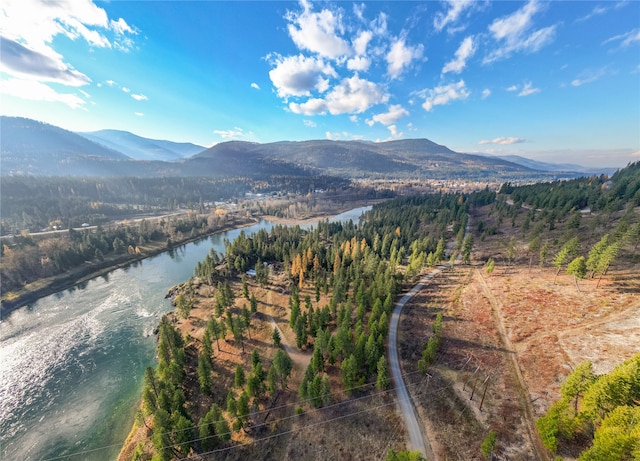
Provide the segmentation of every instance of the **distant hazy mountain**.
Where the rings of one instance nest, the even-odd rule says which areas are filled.
[[[107,172],[114,171],[114,166],[129,159],[126,155],[93,142],[70,131],[44,123],[24,118],[1,116],[0,121],[0,163],[3,175],[12,174],[53,175],[80,174],[95,174],[102,169]],[[76,170],[82,173],[71,173]]]
[[[564,163],[560,164],[538,161],[516,155],[501,155],[479,154],[480,155],[492,158],[498,158],[518,164],[537,171],[554,172],[573,172],[593,174],[603,174],[601,173],[613,174],[616,170],[616,168],[599,168],[587,167],[576,164]]]
[[[113,130],[102,130],[93,132],[78,132],[78,134],[90,140],[110,148],[124,153],[128,156],[137,160],[150,160],[173,161],[192,156],[205,150],[205,147],[189,143],[179,143],[163,140],[158,140],[141,137],[127,131]]]
[[[266,180],[274,176],[328,175],[349,179],[356,178],[417,179],[428,178],[445,180],[454,178],[474,180],[553,179],[559,175],[539,170],[546,167],[538,162],[525,165],[495,157],[458,153],[426,139],[413,139],[382,142],[313,140],[297,142],[279,142],[263,144],[235,141],[221,143],[203,151],[201,146],[146,139],[127,132],[107,130],[80,135],[54,126],[22,118],[1,117],[1,174],[59,175],[64,176],[158,176],[247,177]],[[191,152],[199,152],[187,158],[179,158]],[[562,172],[563,177],[572,176]]]

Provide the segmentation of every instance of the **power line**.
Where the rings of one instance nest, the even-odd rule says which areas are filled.
[[[98,451],[117,447],[118,446],[122,447],[123,443],[108,445],[96,448],[43,459],[40,461],[55,461],[81,455],[92,453]],[[384,391],[377,392],[363,396],[346,400],[324,407],[311,409],[313,411],[319,411],[376,396],[393,391],[396,388],[391,388]],[[247,417],[253,418],[264,413],[310,402],[314,399],[308,398],[280,406],[254,412],[247,415]],[[194,425],[175,431],[168,431],[161,434],[163,435],[173,434],[197,429],[204,425]],[[353,387],[352,390],[360,389],[369,386],[375,385],[375,382],[369,382],[358,386]],[[298,415],[294,415],[270,421],[271,424],[293,418]],[[418,373],[418,371],[413,371],[402,376],[406,377]],[[261,427],[267,424],[265,422],[252,427]],[[319,398],[331,396],[331,394],[324,394]],[[237,416],[229,420],[231,422],[237,420]],[[185,443],[191,443],[202,439],[196,439]],[[208,423],[207,425],[213,425],[220,421]],[[217,434],[220,435],[227,435],[225,434]]]

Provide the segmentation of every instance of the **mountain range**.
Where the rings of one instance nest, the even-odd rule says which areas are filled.
[[[463,178],[476,180],[549,179],[582,175],[584,169],[576,165],[559,166],[535,161],[518,156],[500,157],[459,153],[426,139],[411,139],[382,142],[313,140],[296,142],[288,141],[261,144],[241,141],[231,141],[217,144],[209,148],[189,143],[179,143],[145,138],[125,131],[105,130],[86,133],[76,133],[31,119],[2,116],[0,120],[1,175],[86,176],[191,176],[267,178],[274,175],[327,175],[353,179],[357,178],[418,179],[423,178],[440,179]]]
[[[113,130],[101,130],[92,132],[78,132],[79,135],[111,149],[124,153],[129,157],[138,160],[149,160],[174,161],[192,156],[205,150],[205,147],[190,143],[179,143],[162,140],[157,140],[141,137],[127,131]]]

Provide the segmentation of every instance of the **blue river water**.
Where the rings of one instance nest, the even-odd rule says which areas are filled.
[[[211,247],[223,253],[225,239],[234,240],[241,231],[252,233],[264,228],[268,231],[275,225],[271,222],[264,221],[252,226],[220,233],[147,259],[39,300],[15,311],[0,322],[0,460],[111,460],[115,458],[132,425],[139,399],[144,371],[147,366],[155,366],[155,340],[153,332],[161,317],[173,308],[164,297],[170,287],[186,280],[192,275],[197,262],[203,260]],[[356,221],[369,207],[362,207],[336,216],[331,221]]]

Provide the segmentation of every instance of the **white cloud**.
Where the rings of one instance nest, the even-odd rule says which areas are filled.
[[[506,90],[506,91],[513,92],[518,90],[518,86],[517,85],[513,85],[509,87]]]
[[[337,74],[331,65],[327,64],[320,58],[306,57],[302,55],[285,57],[276,56],[272,63],[276,65],[269,73],[269,77],[276,88],[279,97],[285,98],[289,96],[309,96],[312,90],[322,91],[326,90],[327,82],[322,76],[337,77]]]
[[[491,90],[489,89],[484,89],[482,92],[482,99],[484,99],[488,98],[491,94]]]
[[[577,19],[576,22],[582,22],[592,18],[593,17],[601,15],[608,11],[608,9],[599,5],[598,5],[593,8],[591,12],[586,15],[582,17]]]
[[[54,82],[70,86],[79,86],[91,82],[87,76],[74,69],[54,47],[54,38],[60,34],[72,40],[82,39],[91,47],[106,48],[119,47],[119,42],[128,38],[123,35],[137,33],[124,19],[110,20],[105,10],[95,5],[92,0],[58,0],[54,1],[26,0],[4,0],[1,9],[3,45],[3,70],[9,74],[44,82]],[[113,36],[111,40],[107,37],[107,33]]]
[[[444,74],[450,72],[459,73],[463,70],[466,65],[466,61],[476,52],[476,48],[473,36],[469,36],[464,39],[455,54],[455,58],[444,66],[442,72]]]
[[[301,114],[309,116],[312,115],[322,115],[326,114],[328,110],[326,100],[319,98],[311,98],[306,101],[301,103],[297,103],[291,102],[288,107],[293,113],[297,114]]]
[[[131,97],[137,101],[148,100],[148,98],[146,95],[142,94],[131,94]]]
[[[500,137],[490,140],[482,140],[477,143],[483,145],[491,144],[504,145],[509,145],[526,142],[525,138],[513,137]]]
[[[571,86],[578,87],[595,81],[606,75],[607,71],[605,67],[597,70],[588,70],[583,72],[575,79],[571,81]]]
[[[309,127],[313,128],[317,127],[317,125],[314,121],[305,119],[304,121],[303,119],[303,124],[307,127]]]
[[[115,81],[111,80],[107,80],[106,82],[109,86],[113,86],[117,83]]]
[[[253,88],[257,90],[260,90],[260,88],[258,84],[254,82],[252,82],[250,86],[252,87],[250,88]]]
[[[213,133],[219,136],[224,139],[228,140],[243,137],[245,136],[243,129],[238,127],[234,127],[234,129],[226,130],[214,130]]]
[[[131,90],[127,87],[123,87],[121,88],[123,92],[128,93],[130,93]]]
[[[389,129],[389,130],[393,138],[399,138],[405,135],[404,134],[404,133],[398,130],[396,125],[390,125],[386,127]]]
[[[408,116],[409,112],[400,105],[390,105],[388,112],[375,115],[372,118],[372,120],[367,120],[366,122],[370,127],[376,122],[380,123],[384,125],[389,125],[394,124],[403,117]]]
[[[116,21],[110,19],[110,25],[111,29],[115,31],[118,34],[123,35],[127,33],[132,34],[137,34],[137,31],[130,27],[123,18],[120,18]]]
[[[500,45],[484,58],[483,62],[486,64],[507,58],[516,52],[520,52],[531,53],[536,52],[554,39],[556,26],[554,25],[529,32],[533,24],[533,16],[542,10],[543,6],[538,0],[530,0],[528,3],[512,14],[495,20],[489,27],[489,31],[493,37]]]
[[[349,45],[339,34],[344,33],[344,28],[342,24],[342,16],[340,10],[332,11],[328,9],[324,9],[319,12],[312,12],[310,3],[302,1],[303,11],[296,13],[289,12],[285,18],[290,22],[288,28],[289,34],[296,45],[301,50],[307,50],[318,54],[323,57],[333,59],[350,54],[351,50]]]
[[[448,8],[446,14],[442,12],[437,13],[434,20],[434,27],[438,32],[445,28],[449,24],[454,24],[466,10],[471,8],[474,4],[475,0],[448,0],[444,2]]]
[[[352,116],[349,116],[349,120],[354,123],[357,123],[359,120],[358,116],[354,115],[350,115]]]
[[[360,56],[349,59],[347,62],[347,69],[354,71],[367,71],[371,64],[371,60],[363,56]]]
[[[469,90],[467,89],[464,81],[460,80],[459,82],[446,85],[438,86],[432,89],[423,90],[419,93],[426,98],[422,106],[426,111],[432,111],[435,106],[447,104],[455,100],[465,100],[470,94]]]
[[[603,44],[606,44],[617,41],[620,41],[620,46],[623,47],[629,46],[636,42],[640,42],[640,29],[635,29],[626,33],[617,35],[610,38],[604,41]]]
[[[532,86],[532,82],[528,82],[524,84],[523,88],[518,95],[519,96],[526,96],[537,93],[541,91],[539,88],[535,88]]]
[[[398,78],[401,74],[413,61],[422,58],[424,48],[422,44],[415,46],[406,45],[405,39],[401,37],[395,40],[386,56],[387,65],[387,74],[393,79]]]
[[[48,86],[35,80],[12,79],[4,80],[0,86],[0,93],[27,100],[43,101],[50,102],[60,102],[73,109],[83,108],[86,102],[81,98],[73,94],[63,93],[59,93]]]
[[[328,112],[333,115],[344,114],[361,113],[367,110],[374,105],[387,102],[389,95],[383,91],[381,87],[370,81],[361,78],[356,75],[350,78],[345,78],[322,99],[318,98],[313,98],[301,103],[290,103],[289,108],[293,113],[308,115],[326,114]]]
[[[350,139],[355,140],[359,140],[363,139],[363,135],[357,135],[350,133],[346,131],[338,132],[334,132],[326,131],[325,134],[326,139],[331,140]]]
[[[70,86],[84,86],[92,81],[85,75],[77,71],[70,66],[63,63],[61,59],[32,50],[17,42],[0,36],[0,48],[2,51],[2,60],[0,63],[0,69],[9,74],[18,77],[36,80],[43,82],[52,82]]]
[[[367,47],[373,36],[373,32],[366,30],[360,32],[358,36],[353,40],[353,48],[357,56],[361,56],[366,54]]]
[[[139,117],[143,117],[144,115],[144,113],[140,112],[134,112],[135,115]]]

